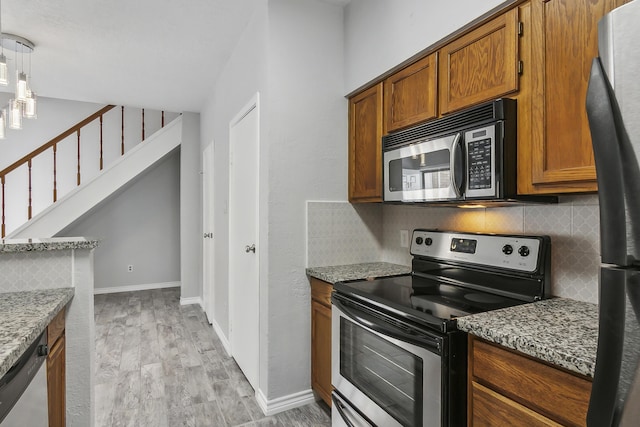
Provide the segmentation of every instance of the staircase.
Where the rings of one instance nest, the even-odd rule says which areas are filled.
[[[165,113],[161,111],[162,119],[157,131],[145,129],[145,113],[142,109],[141,137],[135,143],[127,142],[126,146],[134,146],[125,152],[125,109],[109,105],[86,118],[17,161],[0,172],[1,204],[1,236],[11,238],[52,237],[97,206],[177,148],[182,140],[182,119],[180,115],[165,125]],[[118,126],[121,130],[118,141],[103,138],[103,122],[119,120]],[[119,154],[110,158],[106,153],[110,150]],[[32,215],[34,205],[39,206],[39,211]],[[95,171],[91,171],[87,164],[95,165]]]

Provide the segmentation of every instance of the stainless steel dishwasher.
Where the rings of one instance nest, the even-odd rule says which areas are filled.
[[[43,332],[29,347],[20,358],[0,380],[0,427],[48,427],[47,379],[46,372],[46,356],[48,352],[46,332]]]

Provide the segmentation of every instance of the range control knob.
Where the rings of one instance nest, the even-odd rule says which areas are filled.
[[[509,244],[505,244],[502,248],[502,252],[507,255],[511,255],[513,252],[513,247]]]
[[[416,237],[415,242],[417,245],[421,245],[423,242],[423,238],[421,237]]]
[[[530,253],[530,249],[526,246],[522,246],[518,249],[518,253],[523,257],[525,257],[529,255]]]
[[[431,238],[427,237],[425,240],[425,245],[429,246],[432,245],[433,242]]]

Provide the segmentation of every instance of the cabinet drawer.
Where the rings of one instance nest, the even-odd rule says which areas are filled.
[[[331,284],[315,278],[311,278],[311,293],[312,299],[320,303],[330,307],[331,305],[331,294],[333,287]]]
[[[469,409],[469,424],[475,427],[510,426],[513,427],[536,427],[549,426],[560,427],[561,425],[535,412],[530,409],[511,400],[477,383],[473,382],[471,386],[472,400],[473,403]]]
[[[591,389],[591,382],[584,378],[569,373],[529,357],[477,339],[471,339],[471,363],[470,368],[472,379],[529,408],[565,425],[578,426],[585,425],[587,412]]]
[[[47,331],[47,343],[49,348],[51,349],[57,340],[63,333],[65,329],[65,308],[63,308],[52,320],[48,326]]]

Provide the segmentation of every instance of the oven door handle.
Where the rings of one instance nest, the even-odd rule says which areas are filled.
[[[433,352],[440,354],[442,350],[442,340],[438,338],[416,331],[413,333],[407,333],[396,327],[390,326],[386,326],[383,322],[376,318],[359,310],[355,310],[348,307],[335,299],[332,299],[332,303],[343,313],[353,321],[380,334],[417,345]]]
[[[356,413],[353,415],[358,415],[359,421],[360,421],[357,426],[347,413],[348,407],[345,403],[342,402],[340,398],[338,398],[334,392],[331,396],[333,406],[337,411],[339,415],[348,427],[356,427],[363,426],[373,427],[373,425],[366,421]]]

